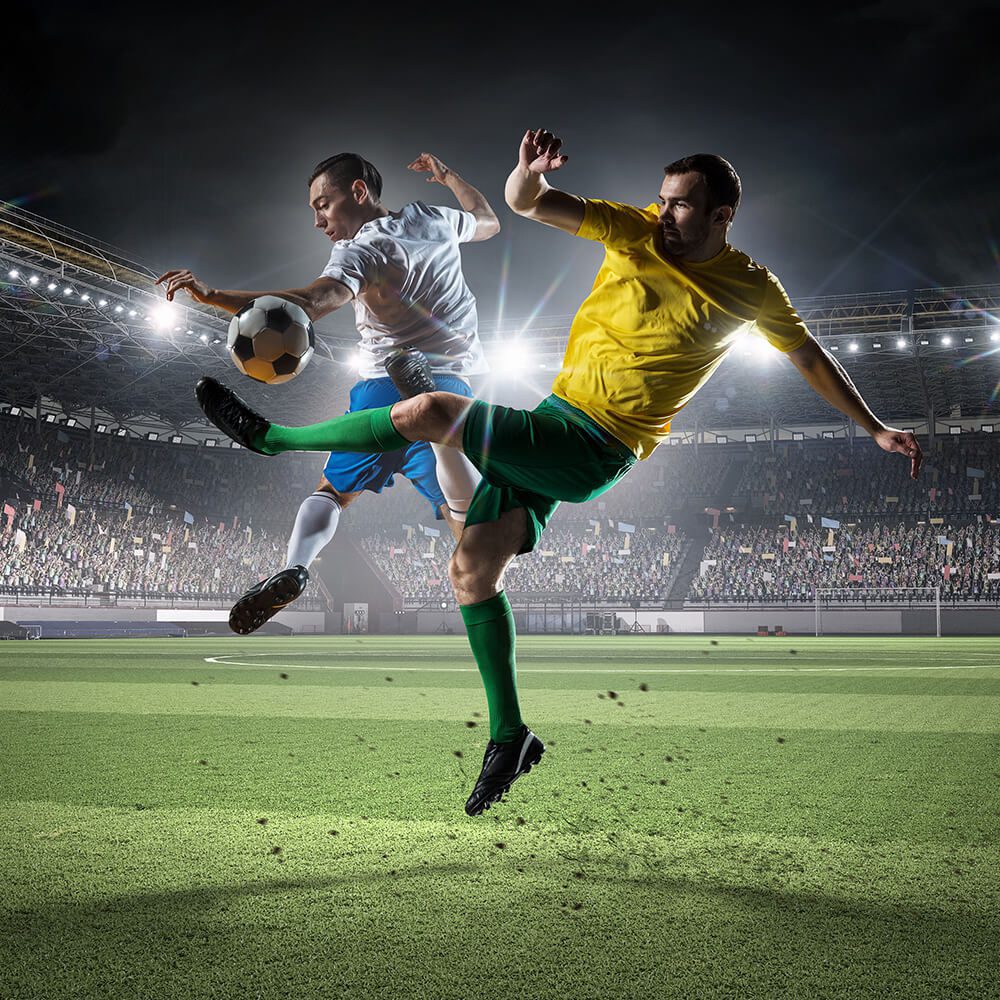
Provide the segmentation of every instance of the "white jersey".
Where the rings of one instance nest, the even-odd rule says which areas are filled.
[[[489,371],[478,335],[476,302],[462,274],[459,244],[473,238],[477,222],[471,213],[417,201],[362,225],[353,239],[334,242],[329,261],[321,274],[343,283],[353,292],[357,328],[362,337],[360,375],[364,378],[386,377],[383,362],[390,353],[402,347],[414,347],[426,354],[434,372],[468,376]]]

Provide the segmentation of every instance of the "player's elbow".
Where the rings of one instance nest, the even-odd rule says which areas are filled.
[[[500,221],[496,215],[491,212],[488,214],[484,214],[477,217],[477,224],[475,237],[476,241],[482,241],[490,239],[497,235],[500,231],[501,227]]]

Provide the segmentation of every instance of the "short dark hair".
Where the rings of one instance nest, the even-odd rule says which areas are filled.
[[[722,205],[731,206],[735,215],[741,199],[741,180],[730,162],[716,154],[700,153],[687,156],[675,161],[664,168],[665,176],[694,172],[700,173],[704,177],[708,192],[709,212]]]
[[[308,180],[309,185],[318,177],[325,174],[331,184],[346,191],[358,179],[363,180],[375,201],[379,200],[382,189],[382,178],[378,170],[367,160],[355,153],[339,153],[324,160],[315,167]]]

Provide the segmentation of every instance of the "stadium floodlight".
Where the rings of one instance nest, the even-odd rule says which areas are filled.
[[[985,433],[994,433],[994,424],[981,424],[981,431]]]
[[[494,373],[501,377],[517,376],[528,369],[532,364],[533,360],[527,346],[518,338],[494,344],[490,357],[490,363]]]
[[[29,284],[36,285],[40,282],[40,278],[36,275],[31,275],[28,280]]]
[[[180,444],[183,440],[182,436],[178,434],[170,435],[169,441],[173,444]]]
[[[821,433],[821,437],[825,439],[835,439],[836,435],[836,432],[831,430],[823,430]]]
[[[148,431],[145,436],[146,440],[151,441],[157,441],[159,437],[158,432],[152,431]]]
[[[837,345],[831,345],[830,351],[839,351],[839,346]]]
[[[116,436],[121,437],[126,437],[128,433],[127,428],[123,427],[120,427],[114,432]]]
[[[217,447],[217,440],[214,438],[207,438],[203,441],[204,447]]]
[[[63,289],[63,295],[66,296],[73,294],[74,289],[68,286]]]
[[[102,298],[98,302],[99,307],[104,307],[108,305],[107,300]]]
[[[849,350],[852,352],[856,352],[859,346],[856,341],[849,344]]]
[[[96,427],[96,433],[106,433],[108,430],[108,425],[104,423],[98,423]]]
[[[136,310],[132,309],[131,308],[128,312],[129,318],[133,318],[137,315]]]
[[[21,415],[22,411],[19,406],[12,406],[10,409],[10,416],[17,416]]]
[[[66,428],[72,428],[78,426],[78,421],[72,417],[68,417],[66,421]]]
[[[769,361],[774,356],[775,351],[767,341],[761,336],[755,334],[751,334],[744,337],[742,341],[743,347],[742,353],[746,356],[751,356],[760,361]]]
[[[873,342],[872,345],[873,348],[881,348],[882,345],[881,342]]]
[[[745,433],[744,437],[745,443],[756,443],[757,439],[757,435],[753,433]]]
[[[915,433],[915,428],[911,427],[904,427],[902,428],[905,433]]]
[[[904,338],[901,337],[897,339],[896,345],[898,349],[903,349],[907,346],[906,341]]]
[[[718,434],[715,438],[715,444],[728,444],[729,442],[728,435],[722,434]]]
[[[949,425],[949,434],[954,435],[960,435],[962,431],[962,427],[959,425]]]
[[[124,307],[119,304],[115,308],[115,312],[120,314],[124,311]]]
[[[990,342],[997,342],[1000,338],[1000,333],[996,332],[990,333]]]
[[[966,337],[965,339],[964,337],[964,343],[968,344],[970,343],[974,343],[974,338],[970,337]]]
[[[175,323],[175,308],[169,303],[161,303],[155,307],[147,317],[153,326],[161,330],[165,330]]]
[[[950,336],[944,335],[941,340],[942,345],[947,346],[951,345],[952,341]]]
[[[796,431],[792,431],[792,441],[804,441],[805,437],[804,432]]]
[[[82,301],[89,301],[90,297],[89,293],[82,293],[80,297]]]
[[[19,271],[15,269],[8,270],[8,278],[15,279],[19,277]]]
[[[230,443],[230,448],[236,450],[240,449],[242,447],[238,441],[232,440]]]
[[[56,418],[55,414],[50,413],[45,415],[44,422],[49,423],[54,423]]]
[[[47,290],[52,291],[56,290],[57,286],[58,285],[54,282],[49,282],[47,286]]]
[[[199,336],[199,340],[204,344],[208,343],[209,338],[207,333],[203,333]]]

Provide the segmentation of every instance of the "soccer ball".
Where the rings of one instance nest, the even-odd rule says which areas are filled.
[[[236,367],[244,374],[258,381],[270,384],[286,382],[301,372],[314,354],[315,340],[314,330],[308,315],[300,306],[277,296],[265,295],[252,300],[233,316],[229,327],[227,345]]]

